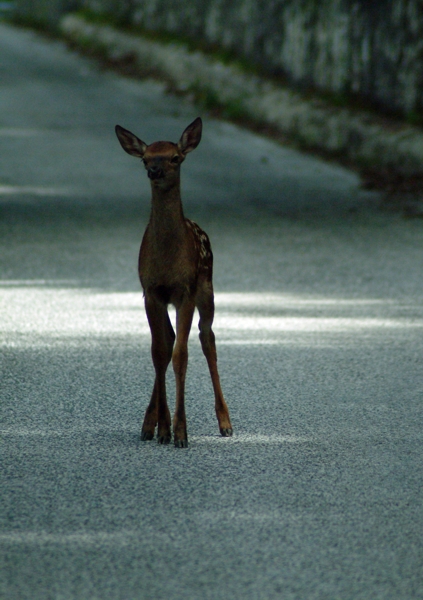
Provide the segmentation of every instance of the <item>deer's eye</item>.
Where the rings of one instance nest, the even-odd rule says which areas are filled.
[[[176,155],[173,157],[172,158],[170,162],[173,164],[178,164],[179,162],[179,157],[180,156]]]

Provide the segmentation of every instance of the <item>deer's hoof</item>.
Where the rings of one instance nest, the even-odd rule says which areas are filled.
[[[153,439],[155,434],[147,431],[141,431],[141,435],[140,437],[141,441],[149,441]]]
[[[188,441],[187,439],[184,439],[180,440],[175,440],[174,445],[178,448],[187,448],[188,446]]]
[[[162,436],[158,436],[157,438],[157,442],[160,444],[166,445],[170,443],[171,439],[172,438],[168,435],[164,435]]]
[[[231,428],[220,428],[220,432],[223,437],[231,437],[233,433],[233,429]]]

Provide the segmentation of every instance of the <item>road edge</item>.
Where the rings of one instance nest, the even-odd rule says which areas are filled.
[[[381,117],[376,114],[347,107],[336,107],[320,98],[306,98],[298,92],[252,73],[245,72],[234,64],[224,64],[214,57],[197,51],[192,51],[182,44],[172,43],[166,44],[122,31],[108,25],[89,22],[79,15],[69,14],[61,19],[59,29],[64,38],[76,48],[98,54],[104,59],[115,65],[131,64],[131,68],[142,76],[157,76],[166,81],[174,91],[199,97],[205,105],[221,107],[226,117],[252,122],[254,126],[268,128],[305,150],[321,152],[324,156],[334,158],[363,172],[378,173],[379,181],[385,177],[391,181],[393,173],[397,177],[423,179],[423,131],[411,125]]]

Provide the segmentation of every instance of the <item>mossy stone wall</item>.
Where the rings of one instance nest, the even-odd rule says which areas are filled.
[[[185,35],[234,52],[272,74],[285,77],[291,82],[305,88],[314,88],[332,95],[340,102],[353,95],[379,108],[416,119],[423,110],[423,6],[420,0],[258,0],[197,0],[191,3],[184,0],[133,0],[129,11],[131,22],[149,30],[163,31]]]
[[[255,64],[266,72],[305,89],[313,89],[330,95],[334,101],[341,104],[354,96],[365,103],[388,112],[393,112],[420,123],[423,117],[423,5],[421,0],[196,0],[191,2],[186,0],[17,0],[18,5],[30,5],[34,11],[37,3],[63,6],[75,3],[97,12],[109,14],[122,22],[139,26],[146,30],[179,35],[228,51]]]

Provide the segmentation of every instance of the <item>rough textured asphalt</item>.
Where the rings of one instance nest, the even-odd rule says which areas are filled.
[[[162,138],[175,140],[199,112],[181,99],[168,96],[159,83],[131,81],[97,69],[95,64],[31,33],[0,24],[0,286],[1,340],[0,597],[7,599],[269,599],[423,599],[422,462],[423,337],[422,222],[376,211],[376,198],[362,193],[354,173],[295,152],[228,124],[205,118],[201,146],[185,160],[182,176],[185,212],[209,233],[215,254],[216,332],[221,376],[235,431],[231,440],[219,437],[207,368],[193,327],[188,376],[188,421],[190,446],[186,451],[139,441],[139,429],[153,381],[148,332],[136,270],[138,247],[148,217],[149,185],[139,163],[122,152],[112,130],[117,122],[149,142]]]

